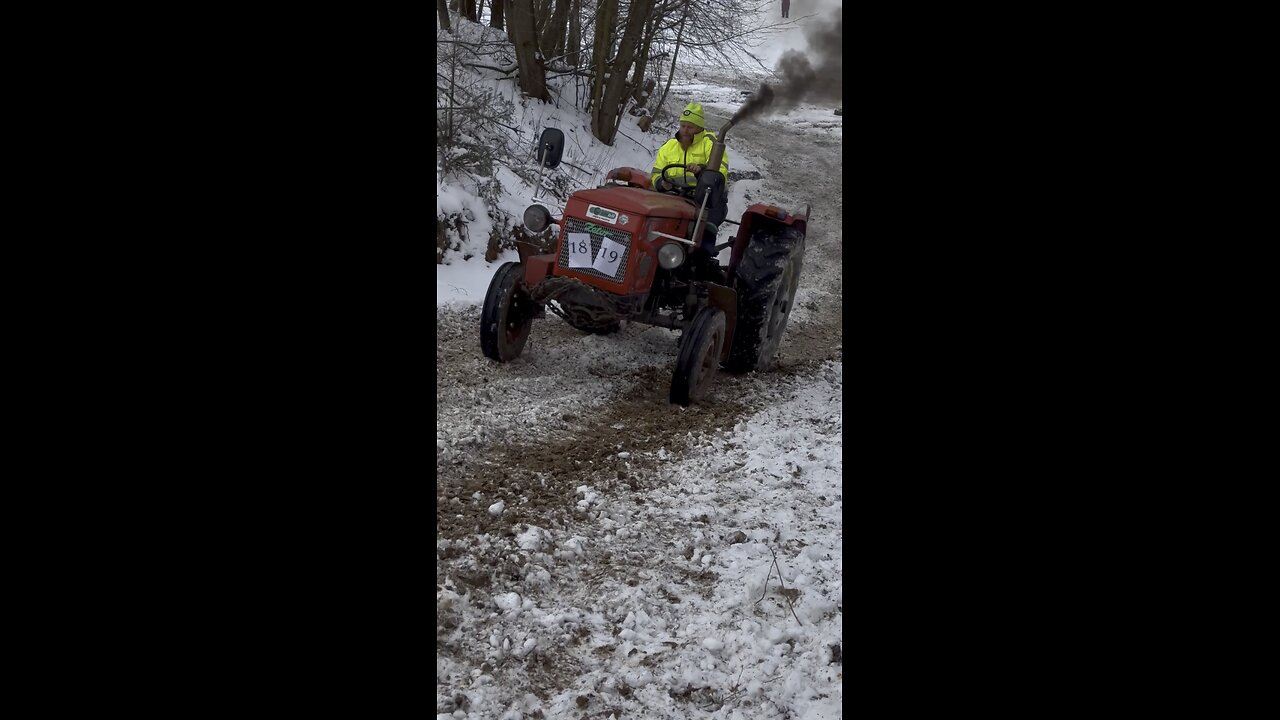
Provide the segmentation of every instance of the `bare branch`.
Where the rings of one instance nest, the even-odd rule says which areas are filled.
[[[781,571],[778,565],[777,559],[772,547],[769,547],[770,551],[773,556],[774,567],[778,569],[779,580],[784,592],[783,594],[786,599],[791,610],[798,624],[803,625],[795,612],[790,596],[785,592],[787,589],[783,580]]]
[[[517,67],[514,63],[506,67],[497,67],[476,63],[464,63],[466,66],[493,70],[508,75],[516,71]]]

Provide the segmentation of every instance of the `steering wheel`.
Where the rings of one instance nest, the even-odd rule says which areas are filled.
[[[696,189],[698,179],[692,173],[688,173],[686,164],[674,163],[662,168],[655,186],[658,191],[692,197]],[[678,167],[687,171],[676,177],[667,177],[667,170]]]

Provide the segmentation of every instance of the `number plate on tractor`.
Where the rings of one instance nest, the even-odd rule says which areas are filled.
[[[570,232],[565,236],[569,254],[568,267],[573,268],[588,268],[593,267],[591,236],[587,233]]]
[[[630,247],[633,239],[631,233],[620,229],[585,221],[580,218],[566,218],[563,239],[559,252],[558,263],[559,267],[618,283],[626,276],[629,263]]]
[[[616,279],[621,261],[626,252],[626,247],[608,238],[604,238],[601,243],[599,251],[591,267],[601,273]]]

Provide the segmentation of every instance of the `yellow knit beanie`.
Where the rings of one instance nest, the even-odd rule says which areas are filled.
[[[683,122],[688,122],[695,125],[705,130],[705,123],[703,115],[703,108],[701,104],[696,102],[691,102],[686,107],[680,116],[679,120]]]

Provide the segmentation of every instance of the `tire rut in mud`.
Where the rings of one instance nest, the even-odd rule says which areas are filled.
[[[438,467],[437,494],[438,503],[437,536],[447,539],[482,533],[501,533],[517,523],[566,528],[579,521],[573,512],[578,486],[589,485],[606,492],[643,493],[653,478],[657,464],[682,455],[689,442],[705,433],[732,428],[750,408],[731,398],[733,379],[720,376],[713,390],[714,403],[683,408],[670,404],[665,393],[670,381],[670,371],[647,367],[631,378],[635,383],[600,412],[564,412],[556,419],[566,427],[552,437],[524,436],[520,443],[499,447],[446,468]],[[500,499],[507,504],[498,516],[487,512],[490,505]]]

